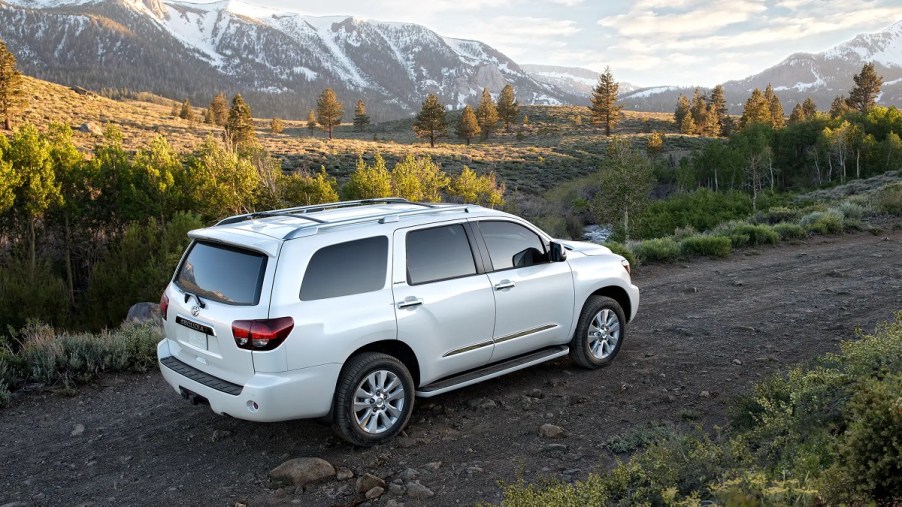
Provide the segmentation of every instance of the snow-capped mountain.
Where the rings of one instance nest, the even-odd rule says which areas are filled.
[[[520,67],[531,77],[539,82],[554,86],[573,95],[582,96],[586,100],[590,97],[594,88],[598,83],[599,73],[591,70],[582,68],[529,64],[524,64]],[[625,82],[619,82],[619,94],[629,93],[637,89],[635,85]]]
[[[366,101],[369,114],[378,120],[408,116],[418,110],[427,93],[435,93],[452,109],[475,103],[484,87],[497,94],[507,82],[513,85],[522,104],[556,104],[577,101],[581,98],[546,83],[537,82],[509,58],[482,42],[443,37],[424,27],[413,24],[372,21],[349,17],[315,17],[229,0],[210,3],[194,3],[178,0],[0,0],[0,36],[13,52],[25,73],[56,82],[93,88],[146,90],[176,99],[189,98],[194,105],[205,105],[218,90],[243,93],[258,115],[304,119],[324,87],[332,87],[346,106],[346,118],[359,97]]]
[[[878,104],[902,106],[902,20],[877,33],[863,34],[821,53],[795,53],[775,66],[741,80],[729,81],[723,84],[727,100],[733,113],[741,113],[743,105],[754,88],[764,89],[770,82],[781,101],[787,115],[795,104],[810,96],[821,110],[827,110],[837,95],[847,95],[854,84],[852,78],[861,71],[864,64],[874,62],[878,74],[884,77],[884,83]],[[670,111],[674,109],[679,94],[691,96],[693,88],[658,87],[638,90],[630,94],[622,94],[621,99],[625,106],[637,110],[651,111],[655,110]]]

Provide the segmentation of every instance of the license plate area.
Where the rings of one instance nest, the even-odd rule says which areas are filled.
[[[209,348],[209,340],[210,336],[215,336],[215,332],[210,326],[177,316],[176,323],[183,327],[183,331],[179,335],[180,341],[188,345],[197,349],[207,351]]]

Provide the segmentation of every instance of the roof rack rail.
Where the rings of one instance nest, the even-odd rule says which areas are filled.
[[[303,215],[307,213],[351,207],[379,204],[407,204],[421,206],[427,208],[436,208],[436,205],[410,201],[406,199],[394,197],[387,198],[377,198],[343,201],[332,203],[300,206],[260,212],[255,212],[228,217],[216,223],[216,225],[223,225],[237,223],[243,221],[275,216],[291,216],[308,220],[319,223],[328,223],[322,220],[304,216]]]
[[[321,224],[315,224],[299,226],[284,236],[283,239],[288,240],[303,236],[316,234],[321,230],[337,226],[354,224],[377,220],[383,223],[393,222],[402,217],[441,212],[460,211],[465,211],[469,212],[469,208],[473,205],[428,205],[428,208],[424,209],[407,210],[394,213],[382,213],[351,218],[328,222]]]

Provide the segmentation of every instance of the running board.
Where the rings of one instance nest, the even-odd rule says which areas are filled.
[[[431,397],[497,377],[566,355],[570,352],[567,346],[562,345],[542,349],[531,353],[519,356],[450,377],[445,378],[423,387],[416,391],[417,396],[425,398]]]

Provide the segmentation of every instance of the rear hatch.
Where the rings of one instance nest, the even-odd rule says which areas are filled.
[[[235,342],[232,331],[232,323],[237,320],[265,319],[268,315],[269,301],[271,282],[276,262],[263,249],[257,250],[226,243],[219,238],[198,238],[191,244],[172,281],[166,289],[169,305],[164,326],[171,354],[183,363],[221,379],[243,386],[255,372],[252,351],[239,348]]]

